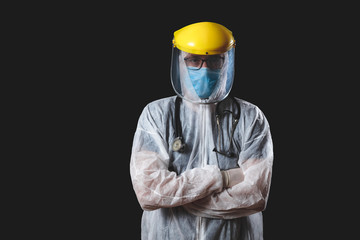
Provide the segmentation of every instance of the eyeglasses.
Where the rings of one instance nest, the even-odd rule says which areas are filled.
[[[201,69],[202,66],[205,61],[206,63],[208,68],[213,69],[221,69],[224,63],[224,57],[218,56],[210,56],[209,58],[205,59],[203,59],[199,57],[192,57],[184,58],[184,60],[187,66],[189,67],[193,67],[197,70]]]

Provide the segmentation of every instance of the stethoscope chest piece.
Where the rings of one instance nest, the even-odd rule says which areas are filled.
[[[178,152],[183,152],[183,151],[185,147],[185,145],[182,140],[182,137],[176,137],[173,142],[172,149],[173,151]]]

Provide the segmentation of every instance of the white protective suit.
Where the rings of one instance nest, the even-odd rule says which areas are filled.
[[[204,100],[198,98],[188,81],[187,71],[182,59],[185,53],[174,48],[172,66],[172,83],[176,92],[182,99],[179,111],[183,138],[186,145],[183,153],[172,151],[172,144],[175,137],[175,96],[161,99],[150,103],[144,108],[139,119],[134,138],[130,166],[130,172],[134,190],[140,205],[144,211],[141,224],[142,238],[155,240],[162,239],[204,239],[208,240],[231,239],[263,239],[262,211],[265,209],[270,188],[273,158],[273,146],[268,122],[261,110],[256,106],[246,101],[235,98],[241,109],[240,120],[230,141],[231,128],[233,123],[231,114],[225,114],[221,120],[221,136],[219,133],[215,117],[216,104],[228,96],[233,81],[234,49],[225,54],[225,62],[221,78],[216,89],[208,99]],[[223,188],[223,181],[221,171],[233,168],[242,168],[244,178],[241,182],[230,188]],[[232,150],[236,153],[236,157],[228,157],[213,151],[215,147],[225,149],[232,145]],[[222,108],[236,112],[236,105],[231,101],[224,101]],[[219,137],[225,146],[217,146]]]

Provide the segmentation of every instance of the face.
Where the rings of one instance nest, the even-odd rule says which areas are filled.
[[[224,58],[225,60],[224,54],[212,55],[200,55],[192,54],[188,53],[185,57],[184,60],[186,64],[187,67],[193,67],[197,69],[204,68],[209,68],[213,70],[221,69],[224,63]]]

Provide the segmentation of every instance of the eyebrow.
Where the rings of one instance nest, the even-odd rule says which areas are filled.
[[[193,57],[200,57],[204,55],[199,55],[188,53],[190,54],[185,55],[186,58]]]

